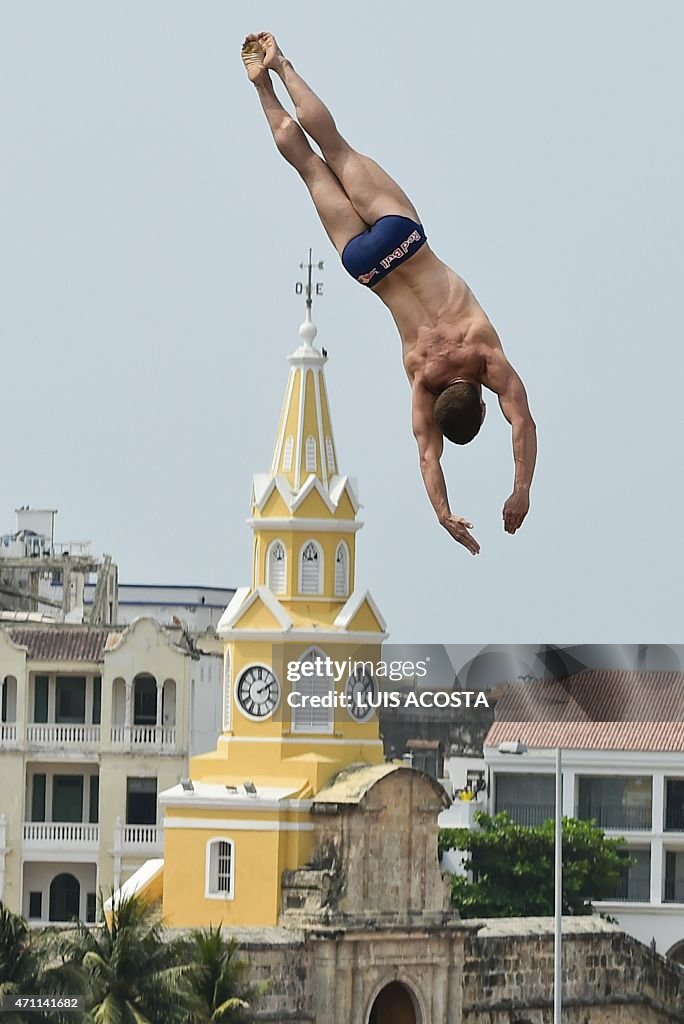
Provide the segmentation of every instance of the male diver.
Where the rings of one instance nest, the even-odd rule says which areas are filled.
[[[536,432],[523,383],[505,356],[497,333],[465,282],[432,252],[414,206],[396,182],[373,160],[353,150],[339,133],[330,112],[283,55],[271,33],[248,34],[242,48],[242,60],[259,97],[279,152],[298,172],[309,189],[318,214],[348,273],[375,292],[390,310],[402,339],[404,364],[412,389],[412,423],[425,487],[440,523],[466,549],[476,555],[481,548],[470,532],[473,524],[451,512],[441,462],[444,437],[458,445],[473,440],[484,420],[483,385],[497,394],[502,411],[512,428],[515,480],[513,492],[503,507],[504,530],[512,535],[519,529],[529,509],[529,496],[536,458]],[[283,108],[274,90],[270,72],[279,76],[294,103],[297,121]],[[318,144],[323,158],[313,151],[306,134]]]

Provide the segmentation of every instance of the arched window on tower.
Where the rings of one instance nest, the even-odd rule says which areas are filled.
[[[350,560],[349,549],[345,541],[341,541],[338,545],[336,552],[335,577],[335,595],[341,597],[347,597],[349,593],[349,570]]]
[[[274,540],[269,548],[267,570],[267,584],[269,588],[274,595],[280,595],[285,593],[286,587],[286,552],[284,546],[280,540]]]
[[[317,447],[315,438],[313,436],[309,436],[306,441],[306,471],[315,473],[317,468]]]
[[[325,440],[326,453],[328,470],[329,474],[333,474],[335,470],[335,457],[333,443],[331,437],[327,436]]]
[[[283,471],[287,473],[292,470],[294,447],[294,440],[292,436],[288,436],[285,443],[283,458]]]
[[[316,541],[308,541],[302,549],[300,559],[300,594],[305,595],[317,595],[322,592],[323,570],[323,553]]]
[[[312,697],[324,697],[335,692],[334,678],[326,672],[326,657],[319,649],[313,648],[304,654],[300,661],[300,668],[306,663],[313,663],[313,670],[300,671],[298,680],[293,683],[292,692]],[[292,712],[292,732],[319,733],[332,733],[334,728],[334,707],[313,707],[310,700],[293,703],[296,704],[303,703],[303,707],[294,706]]]
[[[349,576],[350,558],[349,549],[345,541],[341,541],[338,545],[336,552],[335,571],[335,595],[341,597],[347,597],[349,593]]]

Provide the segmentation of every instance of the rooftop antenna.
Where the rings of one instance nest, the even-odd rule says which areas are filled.
[[[306,312],[304,321],[299,329],[300,336],[306,345],[312,346],[317,333],[317,329],[311,317],[314,288],[317,296],[323,295],[323,286],[322,282],[313,283],[312,278],[314,267],[320,271],[324,270],[324,261],[313,262],[311,248],[309,248],[307,262],[300,263],[300,269],[307,271],[307,282],[297,282],[295,286],[295,293],[299,295],[305,294]]]

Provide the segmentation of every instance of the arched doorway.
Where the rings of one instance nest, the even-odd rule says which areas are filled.
[[[398,981],[393,981],[387,985],[380,991],[373,1004],[369,1019],[369,1024],[419,1024],[416,1011],[414,1000],[408,988]]]
[[[74,918],[79,918],[80,912],[80,885],[78,881],[72,874],[63,873],[56,876],[51,883],[49,893],[49,920],[56,922],[68,921]]]

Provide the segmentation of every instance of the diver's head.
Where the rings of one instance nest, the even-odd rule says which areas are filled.
[[[481,396],[481,385],[469,380],[458,379],[446,387],[437,398],[434,407],[434,418],[445,438],[455,444],[467,444],[477,435],[484,420],[486,408]]]

